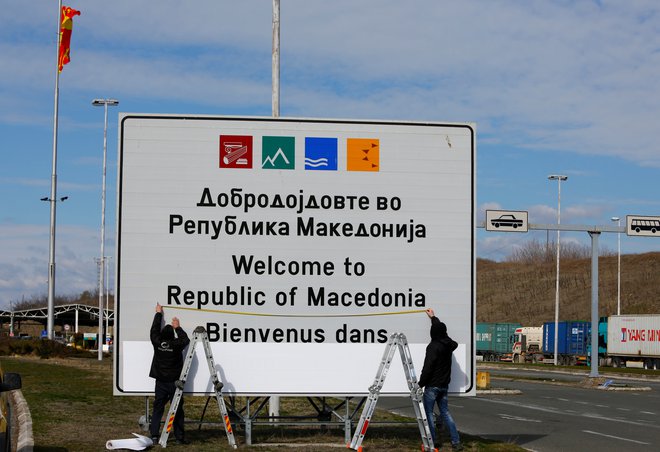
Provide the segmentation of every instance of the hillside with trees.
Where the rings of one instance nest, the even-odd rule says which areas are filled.
[[[531,326],[539,326],[548,321],[554,321],[555,310],[556,266],[554,246],[541,246],[534,242],[527,248],[519,251],[502,263],[481,259],[477,260],[477,322],[515,322]],[[621,314],[660,314],[660,252],[640,254],[621,255]],[[591,320],[591,250],[579,248],[565,251],[562,247],[560,257],[559,320]],[[608,253],[599,257],[599,316],[615,315],[617,311],[617,254]]]

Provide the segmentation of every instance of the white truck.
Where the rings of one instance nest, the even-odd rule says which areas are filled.
[[[537,362],[543,358],[541,346],[542,347],[543,327],[520,327],[515,330],[514,335],[515,337],[512,352],[512,358],[514,363]]]
[[[647,369],[653,369],[660,370],[660,315],[656,314],[648,315],[626,315],[612,316],[608,317],[607,334],[607,360],[615,367],[630,367],[631,363],[635,362]]]

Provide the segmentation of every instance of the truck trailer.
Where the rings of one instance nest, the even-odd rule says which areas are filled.
[[[627,315],[609,316],[607,323],[607,347],[606,364],[610,364],[614,367],[625,367],[634,362],[640,363],[646,369],[660,370],[660,315],[653,314],[649,315]]]
[[[514,333],[521,325],[518,323],[477,323],[476,339],[477,349],[477,360],[492,362],[497,361],[512,362],[512,349],[514,341]]]
[[[557,357],[559,365],[586,365],[588,361],[589,357],[591,322],[583,321],[564,321],[558,323],[558,344]],[[543,350],[547,360],[549,356],[554,362],[555,346],[554,348],[555,326],[555,322],[546,322],[543,327]]]
[[[515,341],[512,351],[514,362],[554,363],[554,342],[555,322],[547,322],[541,327],[521,327],[515,330]],[[587,364],[590,339],[590,323],[583,321],[563,321],[558,323],[558,350],[557,357],[559,365]]]

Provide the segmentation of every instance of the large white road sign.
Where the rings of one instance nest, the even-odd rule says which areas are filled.
[[[153,392],[153,381],[148,376],[152,353],[148,332],[157,302],[164,306],[166,322],[176,315],[190,335],[198,324],[207,328],[218,370],[226,384],[225,390],[239,394],[355,395],[368,393],[390,334],[397,332],[407,335],[419,376],[431,324],[423,310],[433,308],[459,346],[455,353],[451,392],[474,395],[475,249],[475,130],[471,124],[408,123],[296,119],[159,116],[124,114],[120,117],[117,265],[117,327],[115,367],[115,394],[135,395]],[[211,390],[204,361],[194,366],[185,390],[203,394]],[[402,366],[393,362],[383,394],[408,394]]]

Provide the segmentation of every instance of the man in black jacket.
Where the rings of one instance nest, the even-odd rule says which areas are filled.
[[[163,318],[163,307],[157,303],[155,313],[150,332],[150,338],[154,349],[154,353],[149,376],[155,379],[155,397],[150,426],[150,431],[154,444],[158,443],[160,426],[166,403],[171,402],[176,391],[175,382],[179,379],[183,366],[183,358],[182,353],[190,341],[185,331],[181,328],[177,317],[173,317],[170,325],[165,325],[161,330],[161,325]],[[183,398],[180,399],[173,425],[176,442],[183,444],[189,444],[184,435],[184,423]]]
[[[436,444],[436,433],[434,409],[436,403],[440,411],[441,418],[449,432],[453,450],[463,450],[455,423],[448,409],[448,388],[451,376],[452,355],[458,344],[447,335],[447,326],[436,317],[432,309],[428,309],[426,313],[431,320],[431,327],[430,331],[431,341],[427,346],[425,358],[419,382],[419,386],[424,388],[423,404],[429,424],[434,445]]]

